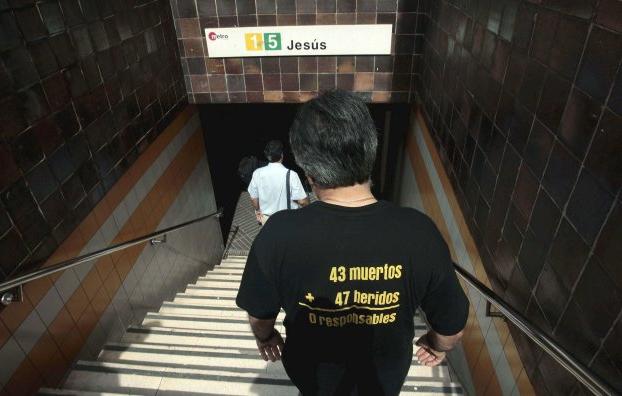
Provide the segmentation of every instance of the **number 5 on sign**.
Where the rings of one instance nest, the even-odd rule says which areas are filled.
[[[265,48],[267,51],[270,50],[280,50],[281,48],[281,34],[279,33],[264,33],[264,38]]]
[[[263,47],[264,43],[262,39],[262,35],[259,33],[246,33],[245,38],[246,50],[251,51],[259,51],[263,50]]]

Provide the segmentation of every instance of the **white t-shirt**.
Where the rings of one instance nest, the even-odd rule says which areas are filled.
[[[261,212],[265,215],[271,215],[278,211],[287,209],[286,176],[288,169],[279,162],[274,162],[255,170],[248,188],[251,198],[258,198]],[[290,171],[290,181],[291,201],[305,199],[307,195],[297,174],[295,171]],[[291,209],[298,208],[298,204],[292,202]]]

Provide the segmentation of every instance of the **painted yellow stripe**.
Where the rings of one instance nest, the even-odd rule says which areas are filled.
[[[444,171],[444,167],[434,144],[424,116],[419,109],[416,114],[417,121],[422,129],[422,133],[427,150],[429,152],[435,167],[438,171],[438,176],[445,192],[461,236],[474,268],[477,279],[492,289],[491,285],[483,265],[474,239],[470,232],[463,214],[461,210],[455,193],[448,176]],[[509,329],[505,322],[498,320],[493,320],[493,324],[499,336],[499,340],[505,341],[505,345],[503,349],[516,381],[518,375],[525,369],[520,359],[511,359],[507,355],[516,356],[518,355],[515,345],[509,336]],[[527,384],[522,384],[522,388],[527,388]],[[495,386],[492,382],[489,386]]]
[[[446,241],[451,241],[448,227],[430,178],[423,159],[420,154],[421,150],[415,136],[415,125],[412,125],[407,138],[407,150],[415,175],[415,179],[422,197],[423,204],[426,212],[434,221]],[[491,368],[493,366],[488,349],[484,341],[483,332],[480,326],[472,305],[469,311],[469,320],[474,325],[465,327],[465,335],[463,339],[463,344],[465,347],[465,354],[473,375],[473,381],[477,394],[484,394],[488,386],[491,382],[491,377],[496,373],[478,373],[473,369],[477,369],[477,361],[486,361]],[[448,246],[452,257],[456,259],[456,253],[453,244],[449,243]],[[443,174],[443,168],[437,169],[439,174]],[[501,389],[495,389],[496,392],[500,395]],[[413,116],[413,124],[418,121]],[[445,191],[449,195],[454,191]],[[429,152],[435,151],[433,147]],[[425,128],[423,131],[425,136],[426,131]],[[470,348],[470,346],[476,346],[476,348]]]
[[[320,308],[313,307],[305,303],[299,302],[298,304],[302,306],[306,307],[310,309],[325,312],[340,312],[352,309],[354,308],[359,309],[363,309],[375,311],[380,311],[385,310],[394,309],[400,306],[399,304],[391,306],[383,307],[374,307],[355,305],[350,306],[336,309]]]

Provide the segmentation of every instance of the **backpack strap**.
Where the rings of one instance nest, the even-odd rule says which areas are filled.
[[[286,188],[287,204],[287,208],[288,210],[291,209],[291,200],[290,181],[290,170],[288,170],[286,176]]]

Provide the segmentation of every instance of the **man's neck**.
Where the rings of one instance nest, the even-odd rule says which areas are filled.
[[[365,206],[375,202],[376,200],[371,192],[370,183],[367,182],[362,184],[356,184],[352,186],[327,189],[315,187],[314,190],[319,200],[329,203],[341,206],[356,207]]]

